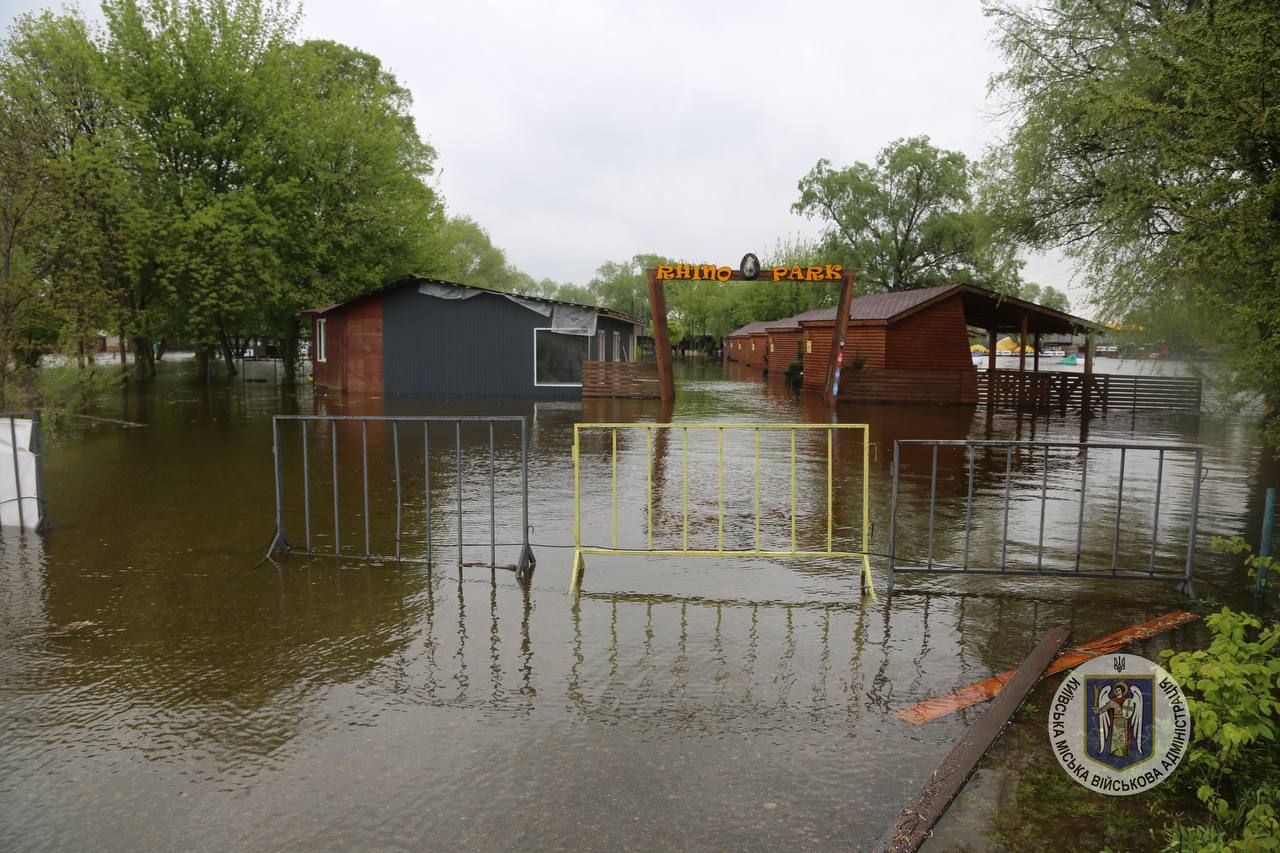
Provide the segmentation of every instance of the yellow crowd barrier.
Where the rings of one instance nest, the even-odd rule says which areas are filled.
[[[876,599],[870,570],[869,549],[870,520],[869,507],[869,471],[870,451],[869,430],[866,424],[701,423],[695,424],[579,423],[574,426],[573,456],[574,478],[574,517],[573,530],[575,551],[570,590],[576,593],[580,587],[585,564],[584,555],[637,555],[711,557],[814,557],[858,559],[861,563],[863,587]],[[754,549],[728,549],[724,548],[724,434],[725,430],[749,430],[754,432]],[[826,431],[826,550],[797,549],[796,518],[796,433],[802,431]],[[790,431],[790,550],[767,550],[761,548],[760,505],[761,478],[760,435],[761,431]],[[581,436],[584,430],[610,431],[612,492],[612,527],[610,547],[583,544],[581,521],[581,473],[580,458]],[[690,430],[718,430],[718,522],[717,547],[713,549],[689,549],[689,499],[688,434]],[[833,439],[836,430],[862,430],[862,478],[861,536],[857,551],[835,550],[833,534]],[[655,430],[680,431],[682,436],[682,524],[680,548],[653,548],[653,436]],[[646,452],[646,548],[618,548],[618,430],[644,432]]]

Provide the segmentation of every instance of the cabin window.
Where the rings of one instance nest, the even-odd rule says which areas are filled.
[[[805,353],[812,353],[812,341],[809,339],[805,339]]]
[[[606,337],[604,332],[600,331],[596,336],[597,345],[596,350],[596,359],[602,361],[607,360],[606,355]]]
[[[622,361],[621,335],[619,331],[613,331],[613,361]]]
[[[544,386],[580,386],[582,382],[581,363],[588,356],[589,338],[581,335],[566,334],[544,328],[534,329],[535,385]],[[597,337],[603,348],[604,338],[603,333]]]
[[[322,318],[316,320],[315,347],[315,360],[318,362],[326,362],[326,320]]]
[[[769,352],[776,352],[776,347],[775,343],[771,337],[769,340]]]

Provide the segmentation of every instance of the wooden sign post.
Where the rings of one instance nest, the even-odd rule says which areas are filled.
[[[651,311],[651,326],[653,335],[661,401],[665,404],[673,403],[675,397],[674,374],[663,283],[668,280],[695,280],[710,278],[714,269],[720,273],[713,277],[722,282],[756,280],[756,275],[768,282],[770,273],[758,270],[750,279],[740,270],[704,265],[679,264],[677,268],[681,272],[673,273],[673,267],[663,267],[666,273],[660,277],[658,267],[646,270],[648,295]],[[855,279],[854,272],[843,272],[838,265],[825,265],[821,268],[811,267],[803,269],[815,271],[812,279],[787,278],[788,281],[805,280],[820,281],[841,280],[842,284],[838,303],[834,335],[824,388],[824,402],[834,404],[837,361],[848,326]],[[699,278],[691,278],[682,272],[695,269]]]
[[[850,317],[850,310],[853,298],[855,276],[854,272],[847,272],[843,274],[841,290],[838,301],[829,359],[824,386],[824,402],[829,406],[835,406],[838,394],[838,370],[842,361],[843,350]]]

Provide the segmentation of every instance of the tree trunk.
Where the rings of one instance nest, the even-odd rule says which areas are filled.
[[[279,340],[280,356],[283,362],[284,384],[290,385],[295,384],[297,377],[298,330],[296,321],[291,320],[286,327],[286,334]]]
[[[233,376],[237,374],[237,370],[234,361],[234,356],[229,338],[226,332],[224,331],[220,333],[220,342],[229,375]]]
[[[126,340],[124,327],[121,325],[119,332],[117,347],[122,370],[122,374],[127,375],[127,369]]]
[[[133,372],[133,378],[139,382],[144,382],[147,377],[147,354],[150,348],[148,339],[144,337],[135,337],[133,340],[134,349]]]
[[[209,354],[207,349],[202,345],[196,347],[195,356],[196,379],[202,381],[207,380],[209,365]]]
[[[148,339],[148,345],[145,354],[145,362],[149,376],[154,379],[156,375],[155,350],[150,339]]]

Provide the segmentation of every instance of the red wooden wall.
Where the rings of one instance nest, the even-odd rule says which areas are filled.
[[[973,368],[964,311],[960,297],[956,295],[908,316],[888,329],[885,367],[894,368],[928,370],[963,370]]]
[[[803,323],[803,339],[809,342],[804,355],[804,388],[822,390],[825,382],[835,321],[824,321],[820,323]],[[885,350],[886,328],[882,326],[849,326],[846,336],[845,355],[846,372],[854,355],[863,358],[865,368],[883,368],[885,364]]]
[[[793,329],[779,330],[773,330],[769,332],[769,342],[768,365],[771,373],[782,373],[791,362],[797,360],[796,349],[801,337],[801,331],[798,327]]]
[[[324,362],[317,361],[319,341],[319,317],[312,317],[312,341],[311,354],[314,384],[319,387],[342,390],[343,343],[345,318],[343,311],[334,311],[324,317],[326,323],[325,340],[326,357]]]
[[[383,389],[382,310],[381,296],[376,296],[356,301],[325,315],[326,325],[326,362],[314,362],[316,351],[316,326],[313,320],[313,344],[312,349],[314,380],[317,386],[358,393],[381,393]]]

